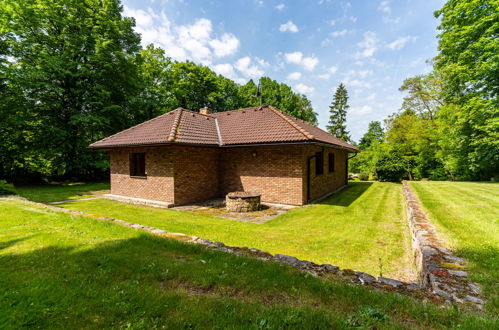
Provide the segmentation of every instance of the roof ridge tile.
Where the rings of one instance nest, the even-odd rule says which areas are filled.
[[[308,139],[314,140],[315,138],[314,136],[302,127],[298,125],[290,119],[282,112],[274,107],[270,105],[268,106],[266,106],[279,116],[305,136]]]
[[[180,120],[182,114],[185,109],[181,108],[180,109],[176,115],[173,122],[168,138],[168,141],[173,142],[175,141],[175,137],[176,137]]]

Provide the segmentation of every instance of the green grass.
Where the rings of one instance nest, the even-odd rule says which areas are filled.
[[[107,193],[109,188],[109,183],[97,182],[90,183],[76,182],[75,183],[63,184],[28,185],[16,186],[17,193],[21,196],[36,202],[47,203],[65,200],[78,199],[92,196],[95,194]]]
[[[413,275],[409,234],[403,206],[401,184],[356,182],[341,192],[321,203],[291,210],[263,224],[248,223],[180,211],[153,208],[128,204],[102,199],[66,203],[60,206],[93,214],[106,216],[163,229],[172,232],[177,232],[223,242],[228,245],[258,248],[274,254],[281,253],[320,263],[328,263],[365,272],[376,275],[380,275],[380,261],[383,275],[406,280],[412,279]]]
[[[331,280],[318,279],[286,266],[210,250],[200,246],[157,237],[144,232],[115,224],[48,210],[18,201],[0,200],[0,328],[5,329],[30,327],[37,328],[126,328],[145,329],[165,327],[170,328],[349,328],[353,327],[398,329],[403,328],[497,328],[497,320],[490,316],[461,311],[454,308],[443,308],[392,293],[372,292],[365,288]]]
[[[495,309],[499,308],[499,294],[498,290],[499,276],[499,183],[473,182],[410,182],[419,197],[425,210],[437,228],[438,232],[444,237],[449,247],[458,255],[463,257],[468,261],[471,279],[482,284],[486,295],[491,299],[490,303]]]

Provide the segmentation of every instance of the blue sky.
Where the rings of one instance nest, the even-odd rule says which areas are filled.
[[[347,126],[353,139],[358,141],[366,131],[368,123],[373,120],[382,120],[400,108],[403,95],[397,90],[405,78],[428,72],[430,68],[426,61],[436,55],[437,45],[436,39],[438,20],[434,18],[433,12],[444,4],[443,0],[430,1],[426,0],[369,1],[313,0],[276,1],[266,0],[228,0],[224,1],[178,0],[123,0],[125,16],[134,16],[137,24],[136,30],[141,34],[143,45],[152,43],[165,49],[168,56],[178,60],[191,60],[208,66],[217,72],[242,84],[251,79],[257,80],[263,75],[292,86],[295,91],[305,94],[311,99],[314,109],[318,114],[319,126],[325,128],[334,89],[342,82],[346,85],[349,95],[350,111],[347,118]]]

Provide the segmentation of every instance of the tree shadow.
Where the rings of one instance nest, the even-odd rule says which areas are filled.
[[[0,250],[3,250],[8,248],[18,243],[29,239],[37,235],[30,235],[30,236],[9,240],[11,241],[0,242]]]
[[[349,182],[348,186],[339,192],[336,193],[322,201],[316,204],[325,205],[331,205],[348,207],[364,193],[374,183],[370,182]]]
[[[22,185],[16,186],[17,193],[21,196],[35,202],[48,203],[58,201],[74,199],[86,196],[91,195],[97,191],[109,189],[109,182],[89,182],[87,183],[79,182],[73,183],[44,184],[32,185]]]

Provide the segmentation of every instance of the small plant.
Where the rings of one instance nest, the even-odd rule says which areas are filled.
[[[363,172],[360,172],[358,176],[361,181],[365,181],[369,180],[369,172],[361,171]]]
[[[363,306],[354,313],[347,318],[346,323],[347,327],[362,328],[367,328],[371,329],[374,326],[387,320],[388,316],[380,310],[376,308],[369,306]]]
[[[0,196],[7,195],[15,195],[17,194],[15,189],[13,185],[8,183],[4,180],[0,180]]]

